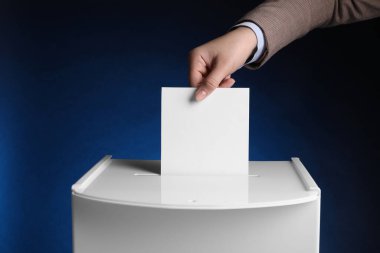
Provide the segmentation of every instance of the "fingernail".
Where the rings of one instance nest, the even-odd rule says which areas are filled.
[[[202,101],[207,95],[206,91],[204,89],[201,89],[197,90],[195,97],[197,101]]]

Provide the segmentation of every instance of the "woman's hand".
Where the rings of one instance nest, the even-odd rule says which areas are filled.
[[[257,39],[255,33],[247,27],[239,27],[224,35],[206,43],[192,50],[189,56],[189,77],[190,85],[197,88],[195,95],[195,98],[198,102],[202,100],[212,93],[217,87],[229,88],[236,82],[231,76],[237,69],[241,68],[257,46]]]

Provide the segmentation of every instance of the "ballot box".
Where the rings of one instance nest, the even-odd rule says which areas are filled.
[[[319,253],[320,209],[321,191],[304,166],[298,158],[292,158],[288,161],[257,161],[249,162],[249,173],[245,175],[196,175],[190,176],[160,175],[160,160],[136,160],[116,159],[106,156],[100,161],[72,186],[72,205],[73,249],[74,253],[126,253],[229,253],[233,252],[242,253]]]

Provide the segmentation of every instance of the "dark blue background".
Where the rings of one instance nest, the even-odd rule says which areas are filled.
[[[160,86],[187,86],[187,54],[190,49],[225,32],[239,17],[256,5],[258,1],[179,1],[175,3],[167,1],[140,1],[132,4],[125,1],[1,1],[0,8],[0,245],[0,252],[71,252],[71,221],[70,186],[106,153],[121,158],[160,159]],[[377,204],[379,193],[377,173],[380,161],[379,134],[379,92],[375,89],[379,84],[380,24],[378,19],[358,24],[315,31],[280,52],[260,70],[254,71],[243,69],[234,75],[238,86],[251,88],[250,160],[286,160],[293,156],[299,156],[318,183],[323,193],[321,231],[321,253],[352,252],[371,252],[380,247],[376,234],[379,224]]]

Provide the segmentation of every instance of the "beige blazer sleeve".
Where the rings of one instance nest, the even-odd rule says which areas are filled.
[[[249,20],[254,22],[261,27],[264,33],[266,41],[266,50],[261,58],[255,63],[251,64],[247,67],[255,69],[261,66],[277,52],[294,40],[300,38],[315,28],[332,26],[366,20],[380,16],[380,0],[266,0],[239,20],[240,23],[245,20]]]

